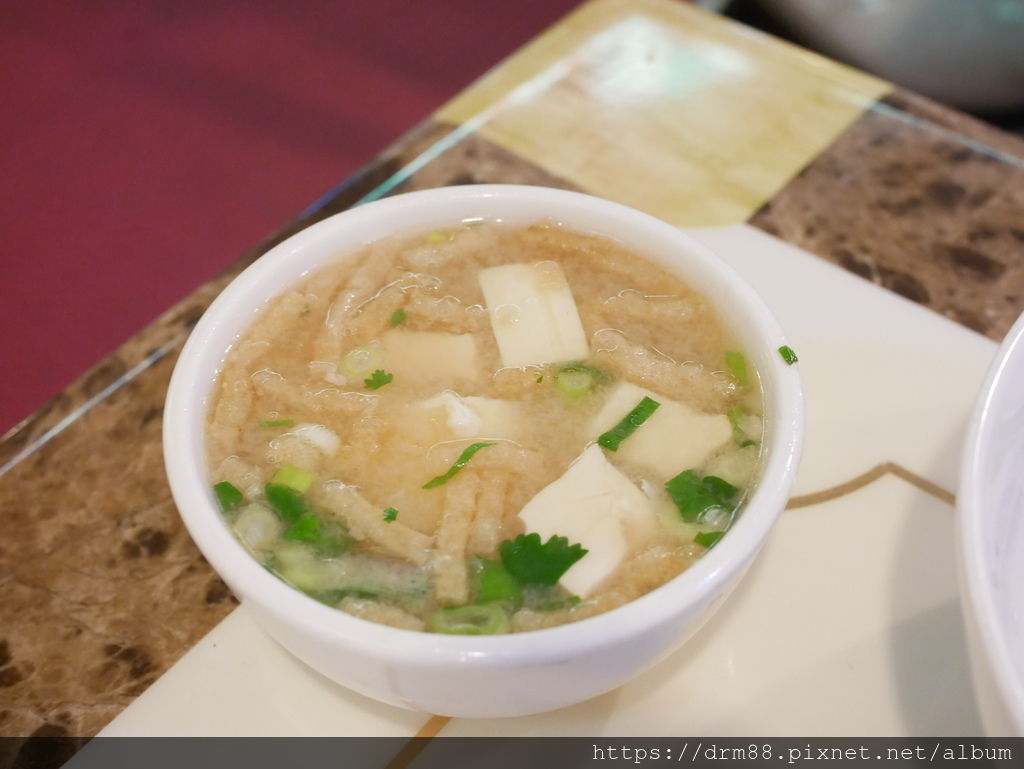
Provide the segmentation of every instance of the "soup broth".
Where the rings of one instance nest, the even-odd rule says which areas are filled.
[[[701,557],[727,530],[756,480],[762,429],[762,402],[758,379],[714,305],[672,272],[613,241],[543,222],[525,228],[477,222],[442,231],[385,239],[320,269],[270,302],[224,360],[209,416],[207,447],[215,494],[235,535],[260,563],[294,587],[331,606],[369,620],[412,630],[473,634],[528,631],[570,622],[615,608],[665,583]]]

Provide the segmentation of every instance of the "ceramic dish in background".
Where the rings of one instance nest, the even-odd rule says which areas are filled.
[[[389,704],[445,715],[469,717],[520,716],[570,705],[613,689],[668,655],[700,627],[749,566],[786,502],[799,457],[803,431],[803,405],[797,367],[785,365],[777,350],[786,343],[777,321],[754,291],[720,259],[677,229],[638,211],[587,195],[543,188],[475,185],[408,193],[350,210],[315,225],[278,245],[237,278],[206,311],[182,352],[170,384],[164,418],[164,455],[174,499],[190,532],[203,554],[270,635],[310,666],[347,687]],[[368,622],[324,605],[296,591],[263,568],[238,543],[221,516],[212,495],[204,448],[206,417],[214,380],[227,352],[268,300],[315,267],[387,235],[433,231],[476,218],[524,226],[548,218],[569,229],[609,236],[679,272],[692,285],[729,311],[726,319],[761,376],[765,393],[765,460],[760,481],[739,518],[719,544],[674,580],[622,607],[576,623],[527,633],[489,636],[452,636],[407,631]]]
[[[1024,108],[1024,3],[1015,0],[759,0],[762,7],[783,19],[799,36],[822,52],[936,99],[968,110],[1003,111]]]
[[[1024,736],[1024,314],[1003,341],[986,378],[970,424],[963,459],[960,489],[957,502],[961,586],[977,692],[987,731],[992,734]]]

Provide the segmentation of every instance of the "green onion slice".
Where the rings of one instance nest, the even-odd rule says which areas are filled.
[[[707,548],[711,548],[721,539],[725,532],[721,531],[708,531],[698,533],[694,538],[694,543]]]
[[[295,423],[294,419],[276,419],[272,420],[266,420],[259,422],[259,427],[268,427],[291,426]]]
[[[310,542],[314,542],[320,539],[322,532],[322,526],[321,521],[317,516],[310,514],[305,514],[300,517],[285,531],[283,536],[288,539]]]
[[[473,595],[478,603],[497,602],[506,602],[514,604],[520,604],[523,598],[523,590],[521,584],[507,569],[502,561],[477,558],[471,563]]]
[[[372,343],[363,348],[357,348],[350,351],[343,357],[340,366],[342,373],[353,378],[362,378],[368,376],[383,363],[383,354],[378,344]]]
[[[289,524],[294,524],[304,515],[309,513],[309,508],[302,494],[288,486],[269,482],[264,489],[267,500],[277,515],[285,522]]]
[[[441,475],[434,477],[422,486],[423,489],[431,489],[442,485],[448,482],[458,471],[462,469],[479,450],[495,444],[487,442],[478,442],[467,447],[459,456],[448,471]]]
[[[622,441],[626,439],[656,411],[660,404],[649,397],[645,396],[632,411],[631,411],[614,427],[600,436],[597,441],[599,445],[611,451],[617,451]]]
[[[778,348],[778,351],[783,360],[787,365],[791,365],[795,363],[799,360],[796,354],[792,348],[788,346],[783,346]]]
[[[737,405],[733,405],[726,410],[726,414],[731,426],[734,440],[740,448],[744,448],[748,446],[756,445],[756,443],[742,427],[742,421],[747,415],[741,406]]]
[[[284,486],[291,488],[300,494],[304,494],[308,491],[312,484],[315,476],[309,471],[293,465],[283,465],[275,474],[271,480],[272,484]]]
[[[213,489],[219,505],[223,512],[227,512],[235,508],[243,499],[243,494],[234,485],[229,482],[223,481],[214,485]]]
[[[383,520],[390,523],[396,520],[399,512],[396,508],[390,507],[384,509],[382,514]]]
[[[565,369],[556,374],[556,386],[560,394],[570,399],[577,399],[590,392],[594,384],[594,377],[592,373],[584,369]]]
[[[430,628],[437,633],[470,635],[489,635],[509,632],[510,624],[507,614],[499,604],[489,604],[448,607],[435,612],[430,616]]]
[[[406,320],[407,314],[404,308],[399,308],[392,313],[389,320],[390,326],[394,327]]]
[[[750,381],[748,369],[746,360],[742,353],[735,351],[727,351],[724,356],[726,365],[729,371],[741,387],[747,387]]]
[[[608,378],[608,374],[602,370],[577,362],[567,364],[560,369],[556,375],[555,381],[556,387],[560,394],[572,401],[592,391],[599,381]]]

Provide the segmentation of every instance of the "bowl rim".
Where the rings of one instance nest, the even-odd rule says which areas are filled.
[[[784,364],[776,349],[788,343],[776,318],[744,278],[702,244],[662,220],[623,205],[578,192],[521,185],[476,185],[428,189],[389,197],[333,215],[297,233],[267,251],[228,285],[203,315],[187,340],[171,377],[164,415],[164,450],[167,472],[175,502],[190,534],[209,563],[242,598],[302,628],[379,657],[408,661],[411,653],[424,665],[515,665],[527,660],[552,662],[632,638],[672,620],[682,608],[697,606],[716,595],[716,587],[743,569],[760,548],[787,500],[802,448],[804,413],[802,389],[797,367]],[[275,266],[372,219],[391,220],[416,207],[434,205],[454,211],[441,226],[459,221],[458,209],[472,203],[512,207],[525,202],[526,206],[549,207],[558,222],[565,218],[599,218],[620,228],[674,243],[704,270],[703,280],[717,279],[740,299],[739,313],[755,318],[758,326],[747,331],[768,341],[768,347],[757,351],[758,370],[766,384],[765,413],[771,415],[770,442],[759,483],[727,537],[681,574],[652,591],[610,611],[569,624],[521,633],[489,636],[453,636],[394,628],[364,620],[320,603],[289,586],[258,564],[230,532],[210,494],[202,438],[208,400],[228,348],[214,341],[220,325],[239,308],[249,309],[244,320],[235,320],[235,341],[267,301],[281,293],[285,285],[266,288]],[[219,349],[218,364],[214,377],[199,362]],[[290,284],[299,280],[312,269],[292,273]],[[569,222],[566,229],[591,230]],[[395,229],[382,231],[375,239],[391,234]],[[553,217],[532,215],[532,221]]]
[[[1024,733],[1024,678],[1013,660],[1014,655],[1004,634],[986,569],[985,541],[981,511],[985,489],[979,481],[982,471],[981,463],[984,446],[995,428],[993,423],[997,416],[993,407],[999,387],[1015,354],[1024,355],[1024,313],[1007,332],[988,368],[970,419],[961,459],[959,492],[956,499],[957,522],[956,530],[965,607],[991,670],[994,684],[1019,733]]]

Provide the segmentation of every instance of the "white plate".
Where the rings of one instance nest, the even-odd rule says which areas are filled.
[[[971,421],[964,452],[958,510],[958,533],[962,592],[979,700],[989,733],[1024,735],[1024,314],[1006,336],[990,368]]]

